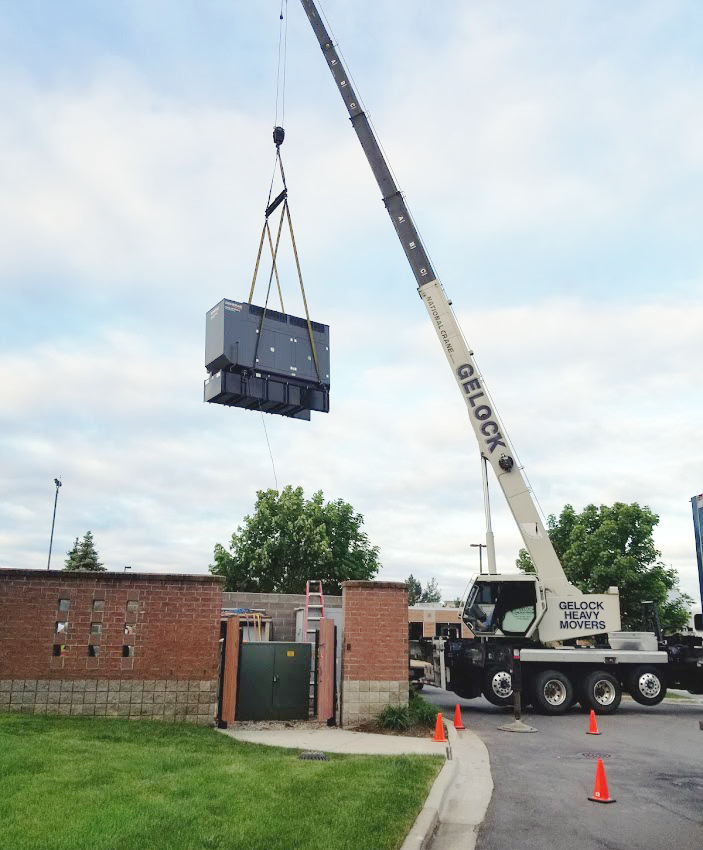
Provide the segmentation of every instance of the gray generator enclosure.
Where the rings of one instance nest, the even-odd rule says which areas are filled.
[[[204,401],[310,420],[310,411],[329,412],[330,361],[328,325],[310,322],[320,371],[318,376],[306,319],[235,301],[223,300],[207,313],[205,364],[209,374],[204,387]]]

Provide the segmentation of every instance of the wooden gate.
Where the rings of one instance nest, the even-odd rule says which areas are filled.
[[[316,690],[317,720],[334,724],[335,718],[336,690],[335,660],[336,628],[332,619],[321,619],[319,625],[317,644],[318,649]]]

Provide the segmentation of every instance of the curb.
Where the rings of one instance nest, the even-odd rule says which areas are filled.
[[[458,762],[454,756],[456,749],[453,745],[456,737],[456,732],[453,725],[447,725],[449,742],[446,749],[447,760],[438,775],[432,786],[421,811],[402,845],[399,850],[428,850],[439,825],[439,814],[448,791],[455,777],[458,767]]]
[[[664,697],[661,702],[664,704],[673,704],[684,705],[699,704],[703,703],[703,697],[696,695],[680,692],[682,696],[674,697]],[[635,702],[629,694],[623,693],[622,697],[623,701]]]

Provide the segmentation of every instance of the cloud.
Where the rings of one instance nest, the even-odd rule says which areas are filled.
[[[173,342],[166,357],[161,347],[115,334],[101,341],[99,353],[84,346],[82,356],[52,354],[42,347],[23,359],[22,379],[12,380],[18,364],[0,361],[0,375],[6,388],[3,413],[8,482],[24,495],[1,510],[16,534],[6,541],[11,550],[23,540],[26,548],[3,566],[41,566],[52,501],[51,475],[63,473],[57,527],[58,552],[90,527],[105,563],[171,571],[204,571],[216,542],[225,542],[253,505],[255,490],[275,486],[261,415],[200,403],[200,374],[190,359],[190,346]],[[677,411],[685,416],[685,397],[698,378],[696,361],[678,359],[680,352],[695,344],[702,308],[642,307],[623,314],[620,323],[583,302],[564,302],[506,313],[483,311],[474,316],[490,386],[545,511],[558,513],[567,501],[582,509],[588,502],[640,501],[663,516],[656,538],[667,562],[675,563],[691,585],[694,563],[678,540],[701,457],[695,426],[674,426]],[[381,549],[385,577],[436,576],[445,590],[459,594],[475,565],[468,544],[483,539],[483,510],[477,447],[458,392],[428,324],[394,330],[392,353],[376,342],[379,363],[333,385],[331,414],[303,423],[266,416],[265,423],[279,485],[301,484],[309,494],[321,488],[328,499],[344,498],[365,515],[368,535]],[[520,541],[493,481],[494,520],[501,568],[511,569]],[[35,396],[25,388],[35,386],[46,362],[52,362],[52,380]],[[364,313],[346,316],[341,333],[364,325]],[[46,478],[42,512],[38,508],[41,477]]]
[[[173,49],[149,58],[138,7],[120,19],[109,49],[97,21],[86,17],[81,36],[96,43],[57,71],[6,59],[0,101],[6,119],[0,137],[0,270],[5,308],[0,317],[0,430],[4,491],[0,509],[0,566],[45,566],[56,475],[62,474],[52,563],[58,566],[74,538],[90,529],[108,567],[201,572],[253,506],[256,490],[289,483],[346,500],[364,514],[370,540],[380,546],[385,578],[437,577],[446,597],[460,595],[474,570],[484,526],[479,457],[460,394],[437,345],[370,174],[305,21],[291,25],[287,135],[283,151],[295,227],[312,316],[332,326],[332,412],[305,423],[202,404],[203,314],[223,297],[247,298],[273,165],[269,86],[256,51],[266,41],[264,25],[250,13],[230,50],[215,26],[232,23],[231,10],[215,4],[198,22],[206,49],[189,42],[187,13],[170,22]],[[332,4],[336,31],[400,179],[544,512],[557,514],[563,506],[638,501],[662,515],[655,537],[664,561],[676,566],[689,593],[696,589],[689,498],[701,488],[699,369],[700,283],[701,62],[685,38],[663,38],[661,28],[678,35],[690,5],[662,17],[660,4],[645,4],[636,15],[613,11],[605,21],[591,3],[560,16],[549,1],[508,17],[494,3],[460,4],[442,0],[430,24],[418,2],[400,20],[392,3],[366,3],[363,15]],[[492,500],[499,564],[511,570],[521,541],[493,483]],[[288,311],[302,311],[289,247],[281,257]]]

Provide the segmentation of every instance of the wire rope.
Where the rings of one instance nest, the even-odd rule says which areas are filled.
[[[286,70],[287,48],[287,27],[288,23],[287,6],[287,0],[281,0],[280,14],[277,73],[276,90],[275,117],[275,126],[279,125],[278,117],[279,113],[279,95],[281,104],[281,125],[285,117],[285,90]]]
[[[475,354],[467,342],[457,318],[457,323],[463,340],[468,349],[471,353],[476,367],[477,373],[481,380],[486,397],[489,402],[509,445],[517,465],[522,472],[529,491],[534,502],[545,524],[548,522],[548,518],[544,511],[532,485],[524,465],[520,459],[505,423],[500,415],[497,411],[496,406],[486,382]],[[453,305],[450,308],[454,314]]]
[[[279,33],[274,126],[282,126],[285,119],[285,96],[288,16],[287,11],[287,0],[281,0],[279,16]],[[274,273],[277,279],[280,295],[280,284],[276,267],[275,260],[283,222],[283,210],[276,240],[276,251],[271,245],[273,257],[272,269],[268,284],[264,309],[264,314],[267,307]],[[276,489],[279,493],[279,488],[273,454],[265,422],[264,412],[259,405],[263,428],[270,457]],[[276,154],[270,184],[267,203],[267,209],[271,202],[272,192],[277,170],[280,166],[282,179],[285,187],[285,179],[280,161],[280,151],[277,146]],[[268,228],[268,217],[262,235],[262,246],[264,238],[264,234]],[[250,300],[253,294],[256,277],[255,271]],[[260,246],[256,267],[258,271],[261,250]],[[279,123],[279,101],[281,118]],[[271,238],[269,229],[268,233],[270,244]]]
[[[277,478],[274,460],[266,426],[264,413],[259,403],[259,408],[262,419],[262,423],[272,465],[274,480],[277,492],[280,492]]]

